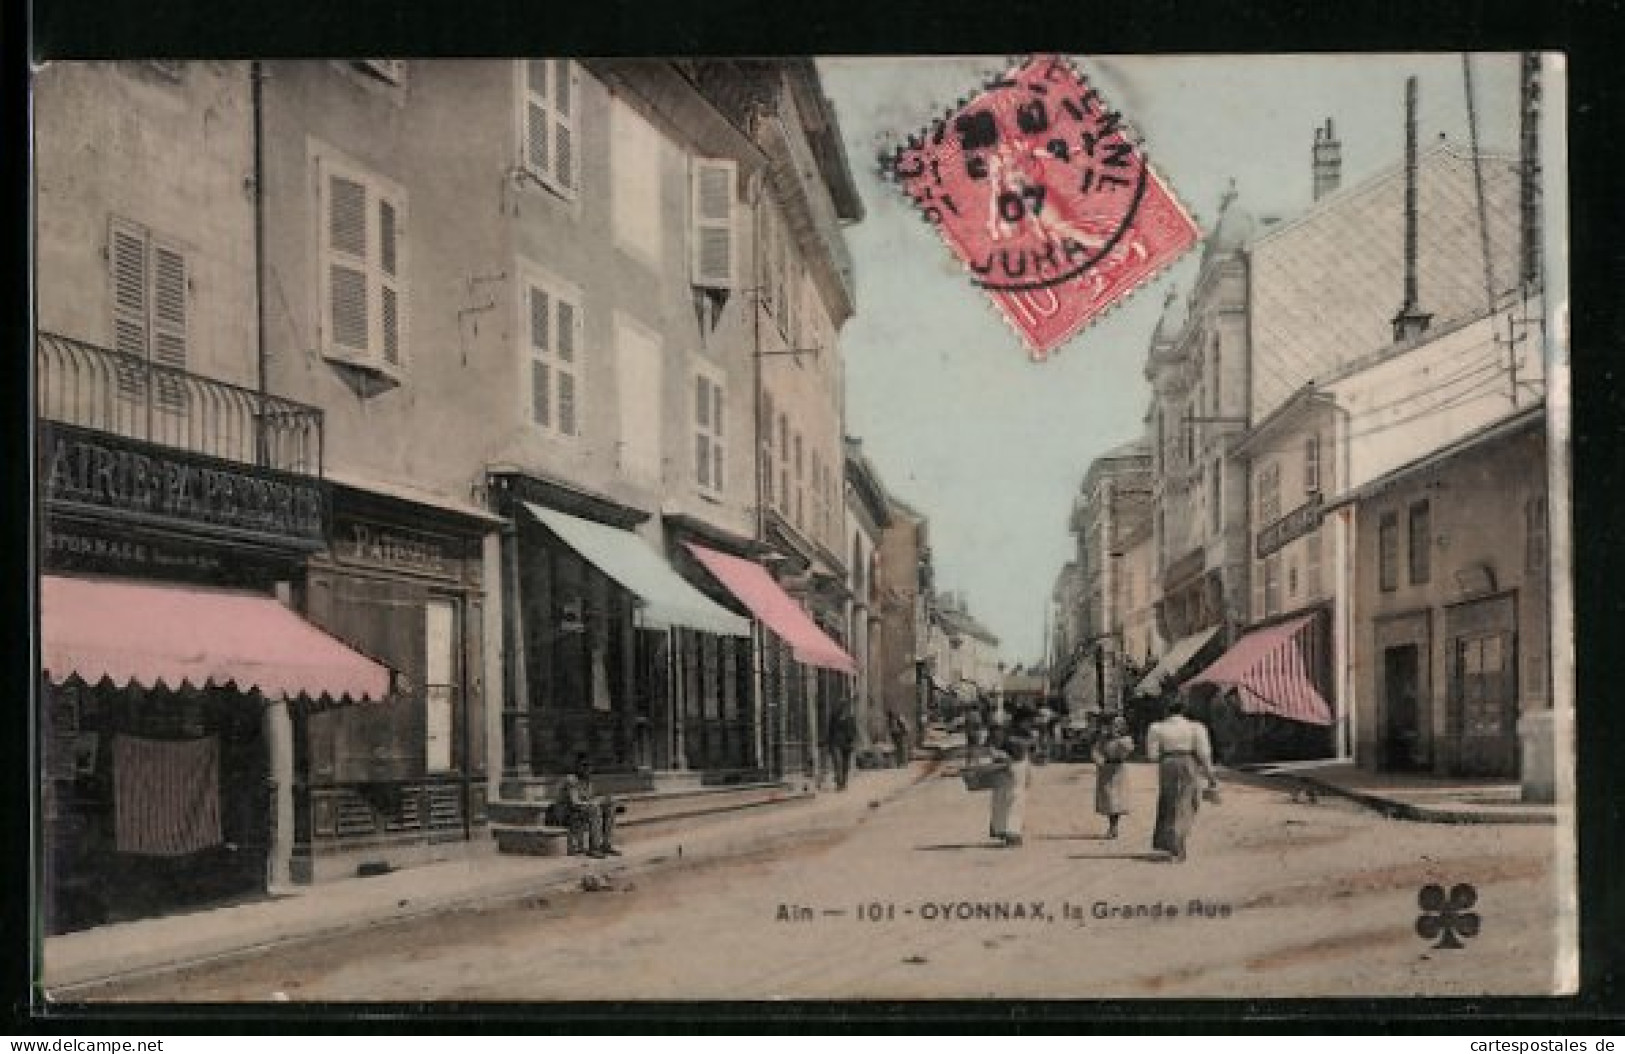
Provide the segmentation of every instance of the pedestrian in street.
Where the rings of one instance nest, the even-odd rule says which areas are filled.
[[[1172,861],[1185,862],[1187,842],[1203,796],[1201,781],[1204,776],[1208,791],[1217,793],[1217,782],[1213,770],[1211,742],[1205,725],[1185,717],[1186,699],[1175,695],[1167,705],[1168,716],[1149,727],[1146,744],[1148,757],[1158,763],[1158,799],[1152,846],[1170,854]]]
[[[1031,782],[1031,759],[1034,743],[1031,733],[1023,722],[997,726],[990,741],[992,759],[1007,766],[992,790],[990,825],[990,836],[1011,848],[1023,845],[1025,807]]]
[[[1107,839],[1118,838],[1120,818],[1127,813],[1127,761],[1134,751],[1134,741],[1130,734],[1127,721],[1120,715],[1112,720],[1110,728],[1097,737],[1093,745],[1092,754],[1096,770],[1095,811],[1108,818]]]
[[[965,738],[966,764],[976,764],[980,756],[986,735],[985,728],[979,708],[973,707],[965,711],[963,717],[963,726]]]
[[[596,794],[592,782],[592,767],[586,753],[577,753],[573,772],[564,778],[559,787],[558,800],[563,810],[570,833],[569,839],[573,849],[585,847],[586,855],[596,858],[622,855],[613,845],[613,831],[617,807],[611,796]]]
[[[841,792],[847,789],[853,760],[853,752],[857,737],[857,724],[850,702],[843,699],[836,706],[830,717],[826,739],[832,760],[836,789]]]
[[[889,732],[894,748],[896,762],[899,767],[906,767],[909,763],[911,758],[909,729],[906,721],[895,711],[891,711],[888,718]]]

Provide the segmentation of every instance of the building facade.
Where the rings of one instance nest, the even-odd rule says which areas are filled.
[[[927,518],[894,496],[888,498],[888,525],[881,531],[878,584],[880,623],[880,663],[875,688],[884,711],[900,715],[909,725],[912,742],[919,742],[931,696],[927,646],[929,602],[935,588]]]
[[[1071,525],[1075,538],[1081,609],[1077,620],[1082,634],[1073,646],[1077,664],[1067,684],[1066,695],[1070,709],[1120,711],[1126,686],[1126,648],[1124,590],[1125,559],[1130,536],[1151,525],[1152,503],[1151,455],[1143,441],[1134,441],[1111,450],[1091,462],[1075,504]]]
[[[880,545],[883,532],[891,525],[889,503],[876,471],[862,451],[860,440],[847,438],[844,465],[843,503],[846,532],[851,541],[847,553],[849,604],[849,639],[858,670],[854,685],[855,710],[862,745],[889,742],[888,714],[881,689],[884,667],[884,635],[882,631]]]

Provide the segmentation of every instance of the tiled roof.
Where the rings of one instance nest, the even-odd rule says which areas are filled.
[[[1381,174],[1323,199],[1301,216],[1257,238],[1252,251],[1253,416],[1260,419],[1307,382],[1350,360],[1393,343],[1392,320],[1402,303],[1404,274],[1404,166],[1395,166]],[[1487,303],[1472,154],[1452,144],[1437,144],[1418,160],[1418,309],[1432,315],[1435,326],[1483,313]],[[1517,284],[1518,176],[1515,160],[1501,155],[1480,156],[1496,295]]]

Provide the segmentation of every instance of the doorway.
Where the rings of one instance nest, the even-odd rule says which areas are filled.
[[[1383,766],[1392,771],[1417,771],[1429,768],[1426,737],[1424,733],[1421,697],[1421,649],[1416,643],[1386,647],[1383,652],[1383,679],[1385,707]]]
[[[1463,775],[1514,778],[1518,776],[1515,685],[1512,638],[1506,633],[1488,633],[1456,638],[1452,658],[1452,711],[1460,738],[1459,773]]]

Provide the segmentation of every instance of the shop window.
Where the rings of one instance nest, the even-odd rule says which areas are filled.
[[[1411,504],[1408,511],[1409,578],[1411,585],[1428,583],[1430,576],[1431,531],[1430,526],[1430,506],[1427,500]]]
[[[1394,591],[1398,584],[1398,522],[1397,513],[1388,512],[1381,515],[1378,535],[1379,557],[1379,586],[1382,591]]]
[[[425,696],[425,770],[431,773],[453,770],[454,715],[457,701],[456,677],[459,636],[454,602],[450,598],[434,597],[428,600],[424,608],[425,644],[424,688]]]
[[[566,198],[575,198],[577,190],[578,83],[574,63],[563,60],[528,60],[523,63],[523,114],[521,123],[522,169],[549,189]]]

